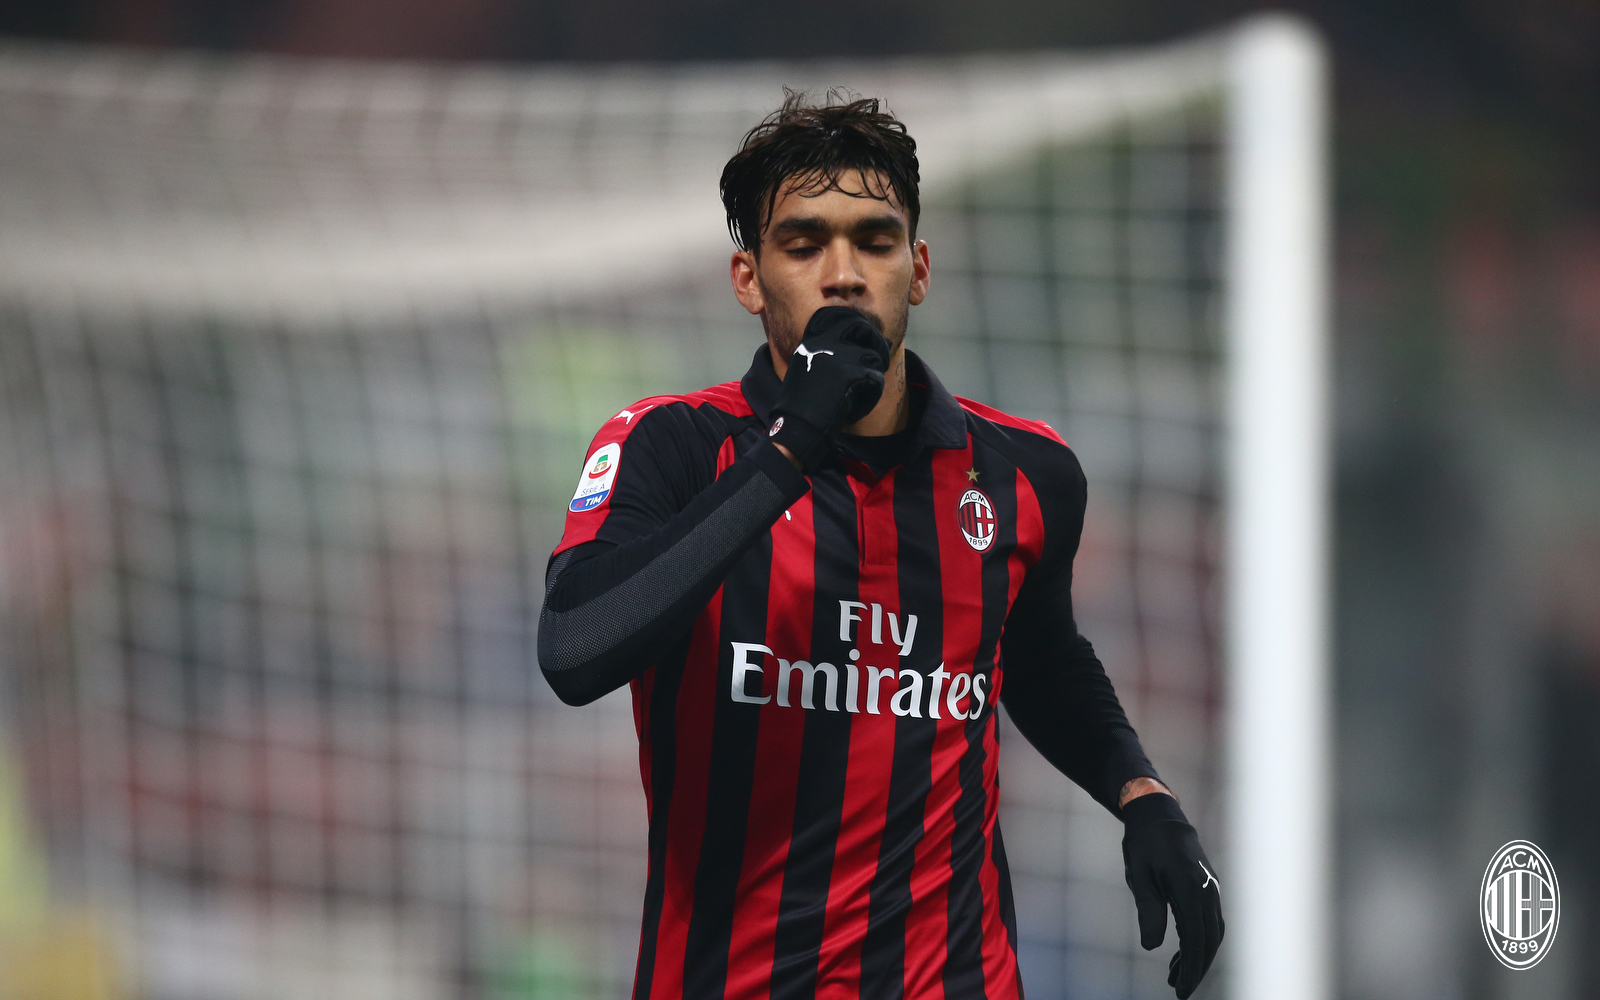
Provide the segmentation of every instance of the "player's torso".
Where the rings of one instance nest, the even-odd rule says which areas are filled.
[[[996,711],[1003,673],[996,652],[1007,610],[1042,543],[1037,505],[1018,501],[1018,471],[1002,454],[969,440],[966,449],[930,449],[879,479],[858,464],[812,476],[813,486],[737,564],[694,626],[685,656],[665,661],[634,685],[642,760],[652,811],[652,890],[660,893],[656,934],[679,939],[652,941],[658,996],[672,995],[681,976],[685,995],[742,996],[777,994],[938,996],[962,981],[990,991],[1014,981],[1014,948],[1003,925],[1004,872],[996,862]],[[723,466],[757,439],[751,426],[720,450]]]

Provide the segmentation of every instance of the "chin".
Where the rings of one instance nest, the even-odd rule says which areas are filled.
[[[878,331],[889,342],[891,349],[891,356],[900,349],[903,344],[908,325],[909,309],[904,310],[897,316],[893,318],[893,322],[887,322],[882,315],[874,311],[862,308],[861,311]]]

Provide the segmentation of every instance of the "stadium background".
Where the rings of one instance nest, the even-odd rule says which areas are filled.
[[[1600,992],[1600,956],[1580,946],[1600,929],[1600,863],[1593,836],[1600,814],[1588,790],[1600,784],[1600,455],[1600,211],[1593,168],[1600,127],[1600,16],[1591,4],[1311,3],[1303,6],[1328,34],[1337,59],[1336,265],[1338,888],[1341,995],[1353,997],[1593,996]],[[0,28],[15,34],[146,45],[402,58],[605,61],[937,53],[1148,42],[1222,23],[1251,4],[984,4],[844,4],[798,22],[782,5],[421,3],[346,3],[56,3],[8,7]],[[1566,904],[1561,938],[1536,987],[1493,966],[1472,920],[1475,870],[1499,843],[1520,835],[1540,842],[1559,866]],[[23,871],[12,875],[14,900],[29,882]]]

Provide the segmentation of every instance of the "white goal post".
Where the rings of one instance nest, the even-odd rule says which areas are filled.
[[[1229,858],[1235,887],[1229,908],[1231,960],[1237,1000],[1331,997],[1330,961],[1331,775],[1329,648],[1329,455],[1327,347],[1327,102],[1324,55],[1314,35],[1298,22],[1272,19],[1249,23],[1235,38],[1229,84],[1229,420],[1232,443],[1228,461]]]

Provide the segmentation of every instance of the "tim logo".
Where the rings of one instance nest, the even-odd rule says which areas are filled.
[[[978,489],[973,488],[965,491],[958,505],[958,522],[964,538],[974,550],[982,552],[991,546],[995,538],[997,523],[993,507],[988,497]]]
[[[1559,885],[1548,857],[1533,843],[1519,840],[1507,843],[1496,853],[1486,869],[1480,893],[1480,919],[1486,940],[1500,963],[1513,970],[1529,969],[1543,959],[1549,949],[1557,930],[1560,912]]]

